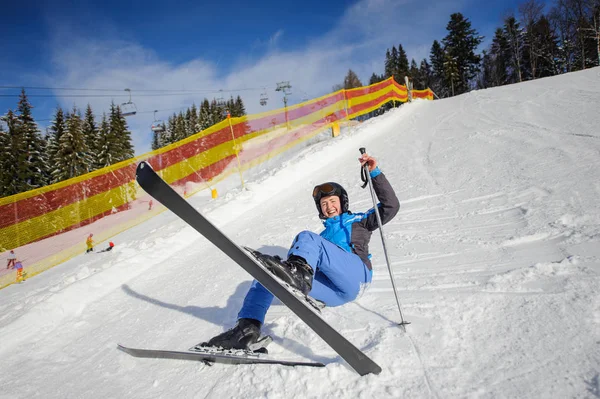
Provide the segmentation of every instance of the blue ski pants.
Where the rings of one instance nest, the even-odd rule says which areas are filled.
[[[308,295],[323,302],[328,306],[340,306],[353,300],[358,296],[362,284],[370,283],[372,279],[372,273],[358,255],[346,251],[315,233],[308,231],[303,231],[297,235],[287,255],[295,255],[304,258],[315,271],[312,288]],[[273,300],[274,296],[256,280],[252,284],[244,300],[243,305],[238,314],[238,318],[252,318],[264,323],[265,316]]]

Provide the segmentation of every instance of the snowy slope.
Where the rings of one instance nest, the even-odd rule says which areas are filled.
[[[264,330],[275,337],[271,354],[325,362],[325,369],[208,365],[184,361],[136,359],[116,350],[116,343],[148,348],[185,349],[232,326],[251,279],[245,272],[169,212],[114,238],[116,249],[111,253],[83,255],[28,280],[0,291],[0,398],[84,398],[367,397],[453,398],[458,397],[543,398],[600,397],[600,131],[600,68],[468,94],[445,100],[409,104],[345,132],[343,136],[308,147],[297,156],[280,159],[277,166],[248,182],[246,191],[232,189],[236,176],[218,186],[221,197],[214,202],[202,191],[190,201],[238,243],[275,253],[284,253],[297,231],[321,229],[310,192],[314,184],[333,179],[348,188],[352,210],[362,211],[372,206],[368,191],[359,187],[358,147],[364,146],[376,158],[398,193],[402,207],[397,217],[385,226],[387,244],[405,318],[412,322],[405,335],[396,325],[399,317],[378,233],[373,235],[374,282],[359,300],[343,307],[325,309],[324,317],[383,367],[381,375],[360,377],[290,311],[275,303],[269,312]]]

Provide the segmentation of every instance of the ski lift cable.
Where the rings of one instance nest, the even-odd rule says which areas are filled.
[[[110,98],[125,97],[129,97],[128,95],[118,94],[66,94],[64,95],[58,95],[58,97],[65,98]],[[177,92],[178,93],[142,94],[136,94],[137,97],[169,97],[186,95],[195,94],[205,94],[208,92]],[[57,97],[57,95],[49,94],[37,94],[33,93],[31,94],[27,94],[27,98],[32,97],[48,98]],[[0,94],[0,97],[19,97],[21,94]],[[228,92],[236,92],[234,89]]]
[[[116,91],[113,89],[95,89],[73,88],[36,87],[32,86],[0,86],[0,89],[11,89],[20,88],[47,90],[75,90],[84,91],[88,90],[93,91]],[[107,97],[111,98],[118,97],[129,97],[131,100],[131,93],[129,90],[129,94],[92,94],[80,94],[61,95],[61,97],[98,97],[102,98]],[[264,93],[265,106],[268,99],[266,88],[264,86],[260,88],[249,88],[225,90],[204,90],[210,92],[232,92],[246,90],[250,90],[254,91],[258,90],[262,90],[261,98]],[[157,111],[164,112],[175,111],[189,108],[189,104],[181,107],[155,110],[147,110],[137,111],[137,114],[145,114]],[[158,97],[168,95],[170,96],[187,94],[195,92],[193,89],[188,92],[179,92],[172,94],[135,94],[139,97]],[[49,94],[27,94],[28,97],[56,97],[55,95]],[[0,97],[17,97],[21,94],[0,94]],[[42,122],[53,121],[55,118],[48,118],[44,119],[36,119],[36,122]],[[143,92],[162,91],[168,91],[166,90],[139,90]]]
[[[189,106],[188,105],[176,108],[163,109],[155,110],[150,110],[138,111],[137,114],[143,114],[154,113],[155,111],[162,112],[167,112],[180,110],[189,108]],[[55,118],[50,118],[48,119],[35,119],[36,122],[49,121],[53,121],[54,119]]]
[[[141,92],[156,93],[201,93],[227,92],[250,91],[264,90],[264,87],[246,87],[248,88],[226,89],[131,89],[137,93]],[[89,88],[75,88],[53,87],[27,86],[14,86],[0,85],[0,89],[18,89],[41,90],[71,91],[90,91],[113,92],[118,92],[123,89],[111,89]]]

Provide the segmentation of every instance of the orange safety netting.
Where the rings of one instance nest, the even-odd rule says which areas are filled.
[[[189,193],[185,192],[187,183],[214,183],[237,171],[241,172],[259,164],[336,124],[368,113],[391,101],[407,102],[408,98],[407,88],[390,78],[382,82],[364,87],[339,91],[289,107],[263,113],[227,119],[179,142],[106,168],[42,188],[0,199],[0,249],[3,253],[0,261],[6,261],[9,249],[14,249],[18,259],[22,261],[29,277],[84,252],[86,248],[85,240],[93,229],[95,243],[99,243],[146,220],[165,209],[159,206],[152,207],[149,196],[135,182],[135,169],[140,160],[147,160],[168,183],[176,187],[186,196],[205,188],[201,185]],[[14,272],[0,265],[0,288],[14,282]],[[433,99],[433,93],[429,89],[411,92],[413,98]]]

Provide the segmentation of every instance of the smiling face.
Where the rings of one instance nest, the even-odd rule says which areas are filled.
[[[329,218],[341,215],[341,208],[340,197],[333,195],[331,196],[324,197],[320,199],[320,205],[322,213],[324,214],[326,218]]]

